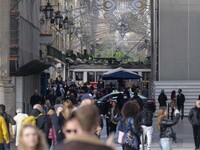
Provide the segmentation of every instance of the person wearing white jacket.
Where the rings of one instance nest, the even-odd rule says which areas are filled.
[[[28,118],[28,115],[23,113],[22,114],[22,109],[21,108],[17,108],[16,111],[17,114],[14,118],[15,122],[16,120],[16,125],[14,131],[15,134],[16,132],[15,136],[16,134],[16,146],[19,146],[19,134],[22,126],[22,122],[27,116]]]

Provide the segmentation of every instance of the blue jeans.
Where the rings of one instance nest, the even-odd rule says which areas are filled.
[[[10,150],[10,143],[6,144],[8,143],[4,143],[4,150]]]
[[[172,150],[172,139],[170,138],[161,138],[160,140],[160,144],[161,150]]]

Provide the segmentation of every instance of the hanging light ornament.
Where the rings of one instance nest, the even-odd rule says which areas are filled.
[[[45,17],[47,19],[51,19],[53,17],[53,13],[54,9],[53,10],[52,6],[49,1],[48,2],[43,11],[44,11]]]

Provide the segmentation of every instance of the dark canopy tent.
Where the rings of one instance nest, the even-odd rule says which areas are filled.
[[[133,72],[125,70],[124,68],[119,68],[115,69],[106,73],[104,73],[103,78],[103,80],[110,80],[125,79],[138,79],[142,78],[141,76]]]

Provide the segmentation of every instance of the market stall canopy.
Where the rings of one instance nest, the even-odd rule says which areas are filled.
[[[110,80],[125,79],[138,79],[142,78],[141,76],[133,72],[132,72],[120,67],[121,68],[114,69],[108,72],[104,73],[103,78],[103,80]]]

